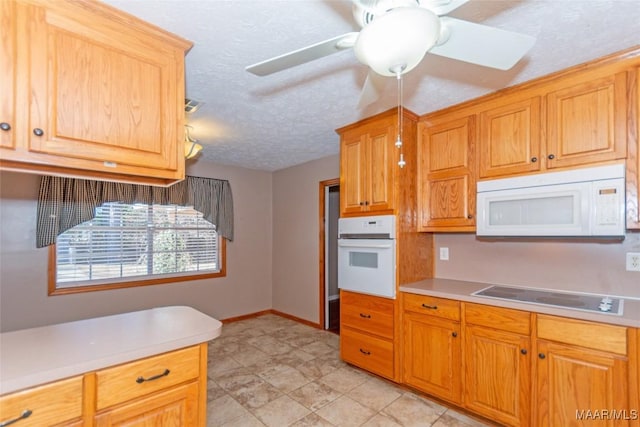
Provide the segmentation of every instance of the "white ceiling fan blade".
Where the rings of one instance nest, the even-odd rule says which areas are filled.
[[[430,10],[437,15],[441,16],[445,15],[454,10],[458,8],[470,0],[419,0],[420,6],[426,8]]]
[[[246,71],[259,76],[264,76],[306,63],[338,52],[345,49],[353,47],[359,32],[351,32],[346,34],[299,49],[249,66],[245,68]]]
[[[360,96],[357,108],[362,109],[376,101],[380,98],[386,86],[386,78],[370,70],[364,83]]]
[[[535,42],[535,37],[503,30],[497,28],[474,23],[449,17],[440,17],[443,28],[442,34],[449,37],[446,41],[431,48],[428,53],[502,70],[507,70],[511,68],[528,52]]]

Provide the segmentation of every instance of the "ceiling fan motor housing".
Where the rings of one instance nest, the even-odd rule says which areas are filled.
[[[400,7],[420,7],[420,0],[354,0],[352,10],[354,18],[358,25],[362,28],[371,23],[375,18],[383,15],[393,9]]]

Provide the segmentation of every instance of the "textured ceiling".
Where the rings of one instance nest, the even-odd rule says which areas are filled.
[[[193,127],[191,134],[205,146],[200,158],[222,164],[272,171],[338,153],[339,141],[335,129],[396,106],[395,79],[390,78],[385,94],[379,101],[361,110],[357,109],[358,97],[368,71],[349,50],[265,77],[257,77],[244,71],[245,66],[352,31],[360,31],[352,18],[350,0],[106,0],[110,4],[192,41],[195,45],[186,57],[186,97],[204,102],[202,108],[186,118]],[[543,75],[640,44],[640,0],[472,0],[449,14],[454,17],[535,36],[537,40],[529,54],[510,71],[499,71],[430,55],[415,69],[404,77],[404,106],[420,115]]]

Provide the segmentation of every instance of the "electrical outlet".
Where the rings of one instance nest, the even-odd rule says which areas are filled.
[[[637,253],[631,252],[626,254],[626,270],[629,271],[635,271],[640,272],[640,253],[636,252]]]
[[[441,247],[440,250],[440,257],[439,255],[440,260],[446,261],[449,260],[449,248],[447,247]]]

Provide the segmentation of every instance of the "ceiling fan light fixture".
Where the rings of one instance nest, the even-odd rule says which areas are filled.
[[[354,48],[354,53],[360,62],[370,67],[374,72],[386,76],[396,76],[398,67],[403,67],[402,73],[409,72],[420,63],[428,50],[435,45],[440,35],[440,21],[437,15],[427,9],[416,7],[398,7],[377,18],[361,30]]]
[[[195,157],[200,153],[203,148],[202,144],[199,144],[197,139],[192,138],[190,135],[190,129],[193,128],[189,125],[185,125],[184,153],[184,157],[187,159],[191,159]]]

